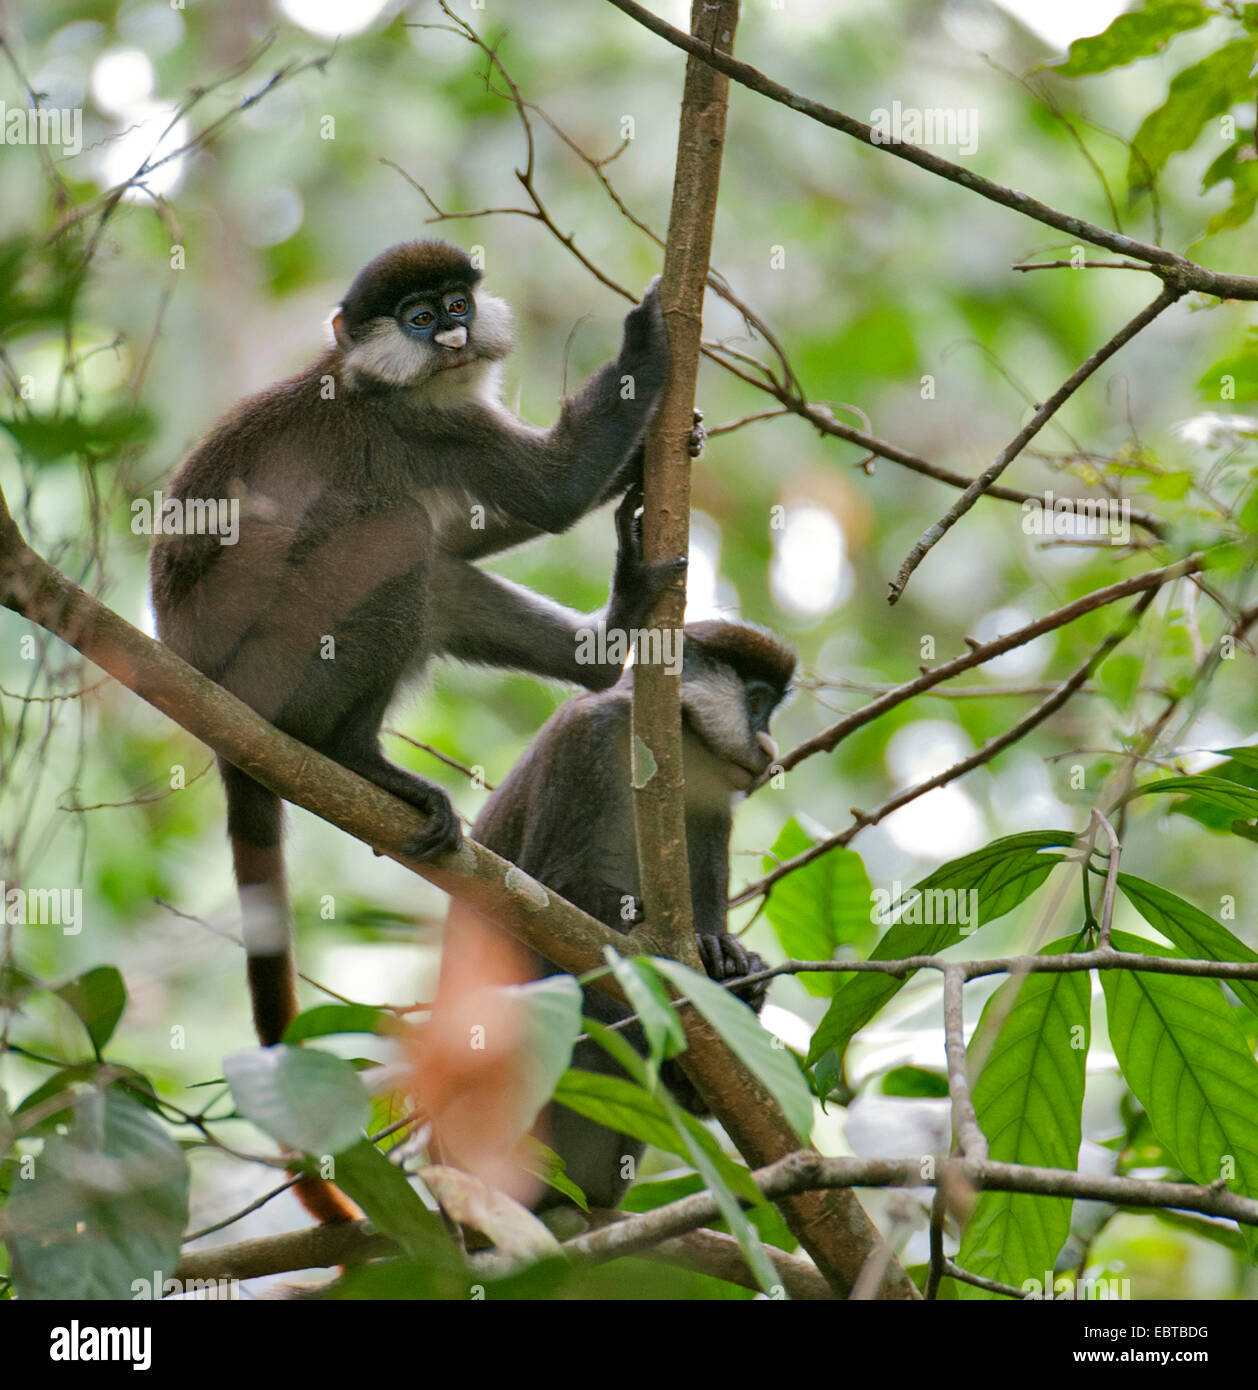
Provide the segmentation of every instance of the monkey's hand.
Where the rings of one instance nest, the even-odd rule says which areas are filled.
[[[628,490],[616,510],[615,519],[618,547],[606,619],[608,629],[628,630],[642,625],[662,592],[688,565],[686,556],[648,563],[643,557],[642,516],[642,487],[635,485]]]
[[[698,939],[699,952],[709,977],[719,983],[735,980],[769,969],[767,963],[755,953],[747,950],[737,938],[728,934],[722,933],[710,935],[699,934]],[[745,1002],[758,1014],[764,1003],[770,981],[762,980],[743,986],[735,986],[732,992]]]
[[[668,336],[659,299],[659,279],[658,275],[649,285],[640,303],[628,312],[623,323],[623,338],[617,368],[621,375],[632,378],[633,396],[626,398],[621,391],[621,400],[629,399],[653,405],[665,382],[668,365]]]

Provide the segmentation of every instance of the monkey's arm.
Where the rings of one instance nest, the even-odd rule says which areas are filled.
[[[610,634],[626,635],[645,621],[658,595],[686,563],[684,559],[648,564],[642,557],[641,522],[636,513],[641,500],[640,489],[630,489],[614,514],[619,547],[606,614],[586,616],[460,560],[439,556],[432,569],[434,629],[438,650],[469,663],[518,669],[599,690],[615,684],[621,674],[628,651],[600,640]]]
[[[455,461],[446,482],[464,487],[470,500],[485,508],[474,527],[457,508],[439,526],[439,543],[446,551],[469,560],[493,553],[545,532],[562,532],[596,506],[641,480],[641,442],[665,383],[668,361],[667,337],[654,283],[641,303],[626,316],[621,350],[616,360],[604,365],[562,406],[559,421],[549,430],[534,429],[500,413],[466,418],[447,443]]]

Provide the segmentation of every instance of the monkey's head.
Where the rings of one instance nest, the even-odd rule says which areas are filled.
[[[796,666],[796,654],[773,634],[751,626],[720,621],[705,621],[686,626],[681,695],[683,726],[720,764],[723,778],[736,790],[747,790],[777,757],[778,748],[768,731],[769,720],[785,696]]]
[[[332,329],[350,379],[393,388],[418,387],[445,372],[454,374],[447,381],[471,380],[483,374],[484,366],[504,358],[514,345],[510,308],[501,300],[477,290],[481,274],[463,250],[439,240],[401,243],[380,254],[358,273],[332,320]]]

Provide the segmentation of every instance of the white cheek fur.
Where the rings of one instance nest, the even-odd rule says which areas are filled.
[[[748,747],[755,748],[752,731],[744,709],[744,694],[742,684],[734,673],[726,670],[706,671],[700,678],[683,683],[682,702],[696,732],[711,751],[727,761],[741,763],[746,760]]]
[[[362,375],[395,387],[417,383],[432,373],[438,362],[431,348],[406,336],[394,320],[381,317],[371,321],[365,337],[345,353],[345,367],[351,377]]]

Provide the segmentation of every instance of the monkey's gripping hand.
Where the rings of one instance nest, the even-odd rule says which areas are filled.
[[[618,547],[606,619],[607,629],[628,631],[643,625],[660,594],[688,566],[686,556],[648,563],[643,557],[642,514],[643,492],[639,484],[628,490],[616,510],[615,519]]]
[[[756,974],[769,968],[766,962],[754,952],[748,951],[736,937],[724,933],[713,935],[698,935],[699,952],[709,977],[715,982],[723,983]],[[770,980],[760,980],[744,986],[734,986],[732,992],[745,1002],[758,1014],[764,1004]]]

